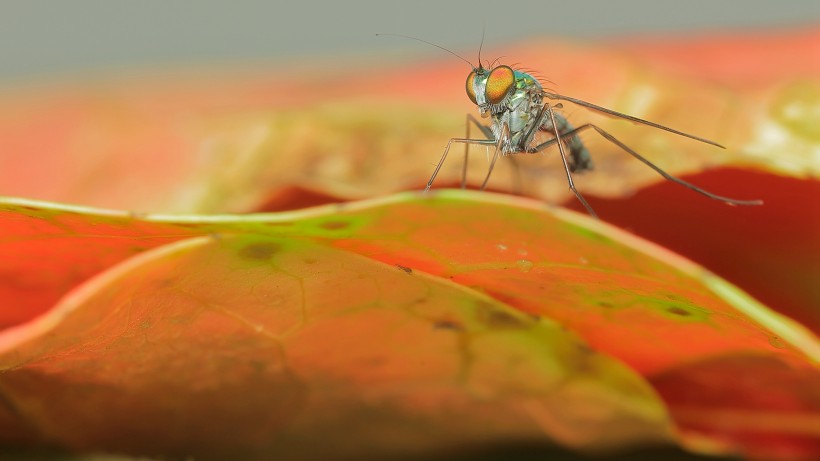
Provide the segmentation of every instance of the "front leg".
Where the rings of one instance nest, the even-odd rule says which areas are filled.
[[[437,165],[424,190],[425,192],[429,191],[445,160],[449,152],[451,145],[454,143],[475,144],[488,146],[489,145],[496,145],[497,141],[493,139],[480,139],[458,138],[451,138],[448,142],[446,147]]]
[[[466,114],[466,139],[470,139],[470,125],[471,123],[478,127],[489,141],[495,137],[492,131],[489,127],[481,124],[472,114]],[[469,156],[469,149],[470,143],[465,143],[465,148],[464,159],[462,168],[461,189],[466,189],[467,172]]]
[[[504,152],[505,148],[509,146],[510,134],[509,127],[506,123],[502,123],[502,131],[500,136],[497,141],[493,141],[495,144],[495,150],[486,176],[481,186],[480,190],[485,190],[495,165],[500,153]]]

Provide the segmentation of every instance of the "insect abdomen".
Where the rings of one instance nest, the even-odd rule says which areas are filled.
[[[579,172],[592,169],[591,156],[582,141],[576,134],[568,138],[565,138],[565,145],[569,151],[568,165],[571,172]],[[554,113],[557,126],[557,131],[562,134],[572,131],[574,128],[564,117],[557,113]],[[546,118],[539,128],[539,130],[548,132],[553,135],[554,130],[550,119]]]

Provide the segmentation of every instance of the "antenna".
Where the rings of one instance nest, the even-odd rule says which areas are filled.
[[[405,38],[418,41],[435,47],[447,52],[467,63],[473,69],[477,69],[472,63],[461,56],[450,50],[444,47],[428,41],[418,38],[411,36],[406,35],[389,33],[381,34],[377,33],[376,36],[392,36]],[[480,66],[480,60],[479,61],[479,68]],[[478,58],[480,59],[480,53]]]
[[[482,34],[478,55],[479,68],[483,67],[482,66],[481,57],[481,52],[482,50],[485,37],[486,25],[486,21],[484,21],[482,25]]]

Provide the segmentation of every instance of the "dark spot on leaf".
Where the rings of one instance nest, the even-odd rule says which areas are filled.
[[[155,280],[152,284],[154,290],[164,290],[174,286],[178,282],[174,278],[168,277],[163,277]]]
[[[442,319],[434,322],[434,328],[438,329],[442,329],[459,331],[463,331],[463,325],[455,320],[449,319]]]
[[[243,248],[238,252],[239,256],[246,259],[259,260],[265,261],[270,259],[274,254],[280,250],[280,245],[270,242],[256,242],[258,243],[253,243]]]
[[[267,370],[268,366],[268,364],[264,362],[257,360],[250,360],[248,363],[250,367],[255,373],[260,374]]]
[[[782,349],[786,348],[786,345],[780,337],[776,336],[772,336],[769,338],[769,342],[773,347],[777,348]]]
[[[690,316],[691,314],[688,310],[678,307],[671,307],[667,309],[667,313],[668,312],[675,315],[684,316]]]
[[[590,347],[590,346],[583,342],[578,342],[576,344],[579,351],[584,354],[591,354],[595,353],[595,350]]]
[[[401,270],[408,274],[412,274],[413,271],[412,268],[408,267],[398,264],[394,265]]]
[[[310,258],[304,258],[303,261],[306,264],[314,264],[319,261],[315,258]]]
[[[349,223],[344,221],[328,221],[321,224],[320,225],[321,228],[329,230],[337,230],[344,229],[349,227]]]
[[[599,307],[606,308],[612,308],[616,307],[611,303],[606,301],[598,301],[597,304]]]
[[[503,310],[491,304],[479,302],[476,307],[477,319],[482,323],[491,328],[498,329],[517,329],[529,327],[529,323],[525,319]]]

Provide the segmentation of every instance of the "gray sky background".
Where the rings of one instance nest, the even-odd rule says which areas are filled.
[[[796,26],[820,26],[820,0],[631,0],[609,1],[569,0],[560,2],[551,0],[398,1],[350,0],[317,2],[308,0],[272,1],[250,0],[225,1],[159,0],[0,0],[0,83],[58,76],[206,63],[228,64],[255,61],[274,63],[296,57],[319,60],[353,54],[368,56],[435,55],[438,51],[413,41],[375,36],[378,32],[398,33],[416,36],[470,55],[479,46],[483,22],[486,26],[486,43],[493,46],[529,36],[546,35],[592,39],[657,33],[686,34],[725,29],[759,29]]]

